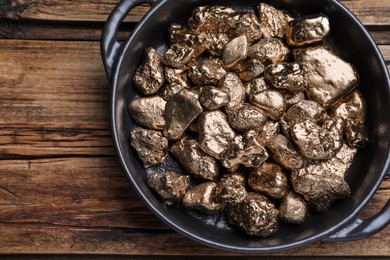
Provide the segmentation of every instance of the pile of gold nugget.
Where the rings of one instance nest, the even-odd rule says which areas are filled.
[[[358,74],[352,65],[337,56],[323,41],[330,29],[328,18],[322,14],[294,18],[286,12],[260,2],[257,11],[241,11],[225,6],[200,6],[193,10],[188,22],[188,27],[173,23],[168,29],[169,47],[162,55],[152,48],[146,50],[144,62],[136,71],[133,78],[134,85],[142,95],[129,103],[129,113],[139,126],[131,131],[131,144],[146,168],[164,163],[168,150],[184,169],[184,173],[171,171],[148,173],[147,185],[156,192],[166,206],[181,202],[184,207],[212,214],[223,210],[229,223],[240,228],[250,235],[268,237],[278,230],[279,220],[289,223],[298,224],[304,221],[308,213],[308,208],[318,212],[326,212],[334,201],[350,196],[350,189],[344,178],[358,148],[363,147],[367,141],[367,132],[364,124],[366,111],[365,103],[359,91],[355,90],[359,82]]]

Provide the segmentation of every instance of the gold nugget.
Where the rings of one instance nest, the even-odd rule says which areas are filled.
[[[277,231],[279,226],[278,221],[278,217],[279,213],[274,204],[269,201],[266,197],[256,192],[251,192],[247,194],[244,200],[239,203],[230,203],[228,206],[226,211],[228,220],[230,224],[237,226],[244,230],[248,234],[254,236],[264,237],[268,237]]]
[[[267,118],[264,112],[256,107],[245,102],[243,105],[228,112],[228,121],[231,127],[235,130],[241,132],[246,132],[250,130],[258,130],[262,128]]]
[[[303,223],[305,221],[308,209],[307,203],[304,200],[301,196],[293,192],[288,192],[283,198],[281,203],[279,207],[279,215],[281,220],[288,223],[299,224]]]
[[[178,202],[181,201],[189,187],[190,180],[190,176],[186,175],[182,175],[174,172],[156,172],[158,173],[149,174],[147,177],[147,184],[151,189],[155,190],[162,200],[165,205],[169,206]]]
[[[234,173],[230,173],[223,175],[219,182],[217,183],[216,192],[215,191],[217,200],[226,203],[239,203],[244,200],[247,194],[245,187],[246,182],[245,177],[241,174],[236,172]]]
[[[269,65],[265,70],[264,73],[265,78],[276,88],[281,89],[285,89],[291,92],[301,92],[306,90],[308,83],[306,80],[306,76],[308,69],[306,65],[298,63],[288,63],[284,62],[282,63]]]
[[[322,14],[318,15],[311,15],[298,18],[291,21],[287,23],[286,29],[286,33],[287,43],[291,46],[301,46],[318,42],[322,41],[328,34],[330,30],[329,21],[328,17]]]
[[[164,136],[171,140],[177,140],[181,138],[185,131],[191,123],[203,110],[201,105],[198,100],[199,96],[195,91],[184,89],[182,89],[179,93],[175,94],[167,103],[165,109],[165,118],[166,124],[163,130]]]
[[[146,51],[146,56],[144,62],[136,71],[134,75],[133,80],[135,86],[142,94],[148,95],[156,93],[164,83],[164,68],[161,57],[154,48],[148,48]]]
[[[228,68],[232,67],[238,62],[246,58],[247,54],[247,49],[248,45],[246,36],[244,35],[243,35],[233,39],[224,46],[222,54],[222,59],[224,66]]]
[[[249,47],[248,52],[248,57],[253,58],[259,59],[264,65],[268,65],[272,63],[277,63],[285,61],[288,56],[290,51],[285,45],[282,40],[275,38],[263,38],[257,43]]]
[[[183,199],[183,204],[186,208],[195,209],[207,213],[215,213],[220,211],[224,209],[227,203],[222,203],[217,200],[215,195],[216,189],[216,183],[212,182],[205,182],[198,185],[188,190]]]
[[[289,16],[286,12],[277,9],[270,5],[263,3],[259,3],[258,10],[260,18],[260,22],[262,30],[262,33],[265,38],[273,38],[275,37],[280,38],[284,38],[285,34],[285,28],[289,21],[293,20],[293,18]]]
[[[304,63],[309,69],[307,76],[307,80],[309,84],[307,91],[309,98],[317,102],[326,109],[330,108],[332,106],[341,98],[357,86],[359,79],[358,74],[351,64],[343,60],[322,45],[318,47],[312,47],[305,49],[298,49],[294,51],[294,55],[297,62]]]
[[[188,65],[189,71],[188,75],[189,77],[195,85],[199,86],[211,84],[212,85],[217,85],[220,80],[225,76],[227,72],[223,67],[221,59],[207,59],[189,63]]]
[[[275,90],[267,89],[257,94],[250,96],[249,100],[251,104],[263,110],[270,118],[274,120],[278,120],[283,114],[286,110],[287,106],[286,107],[286,102],[283,95],[279,92]]]
[[[188,173],[195,177],[208,180],[215,181],[219,175],[219,167],[217,161],[212,157],[204,153],[200,148],[197,141],[185,138],[183,138],[174,144],[171,148],[172,153],[184,167]]]
[[[131,101],[128,107],[129,113],[134,120],[140,125],[150,129],[157,130],[161,130],[164,128],[165,122],[164,116],[165,110],[166,101],[159,96],[151,96],[153,97],[138,98]]]

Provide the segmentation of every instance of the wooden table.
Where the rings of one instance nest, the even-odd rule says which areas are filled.
[[[103,23],[119,0],[0,0],[0,253],[79,254],[177,255],[235,255],[231,253],[208,248],[192,241],[173,231],[151,214],[133,191],[119,165],[112,143],[109,121],[109,107],[110,91],[100,57],[99,40]],[[273,255],[370,256],[390,256],[390,226],[370,238],[352,242],[334,243],[319,242],[297,249],[279,253]],[[344,4],[365,24],[379,46],[388,64],[390,63],[390,0],[343,0]],[[390,196],[390,179],[386,179],[372,200],[362,213],[362,217],[369,217],[381,209]],[[148,8],[141,6],[132,11],[121,31],[120,38],[124,39]]]

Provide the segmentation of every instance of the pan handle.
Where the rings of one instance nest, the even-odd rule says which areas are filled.
[[[121,42],[120,44],[117,38],[117,34],[120,26],[124,19],[133,8],[143,3],[147,3],[153,6],[161,0],[121,0],[112,12],[105,23],[101,37],[101,48],[102,58],[107,76],[110,81],[112,74],[112,69],[117,57],[118,52],[121,47]]]
[[[333,234],[322,240],[325,241],[330,241],[334,242],[339,241],[346,241],[357,240],[369,237],[383,230],[386,226],[390,224],[390,198],[381,211],[374,216],[368,219],[363,220],[358,218],[354,221],[345,227]],[[390,178],[390,171],[386,175]]]

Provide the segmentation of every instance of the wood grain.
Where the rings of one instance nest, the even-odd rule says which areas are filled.
[[[101,22],[106,20],[109,14],[119,1],[117,0],[58,0],[54,2],[53,0],[3,0],[0,6],[0,16],[9,19],[25,19],[38,20],[61,21],[86,21]],[[386,25],[390,24],[390,6],[388,0],[345,0],[340,1],[366,25]],[[137,22],[149,8],[146,5],[135,8],[127,17],[126,21]]]
[[[157,255],[238,255],[206,247],[190,240],[172,230],[154,216],[137,197],[123,173],[117,160],[110,136],[108,107],[110,96],[109,89],[101,62],[98,42],[78,41],[52,41],[0,40],[0,162],[0,253],[58,253]],[[288,256],[310,256],[314,255],[335,256],[390,256],[390,226],[370,238],[354,242],[332,243],[319,242],[301,248],[271,255]],[[387,178],[362,213],[363,219],[372,216],[383,206],[390,196],[390,179]],[[381,44],[380,48],[386,60],[390,61],[390,46]]]

